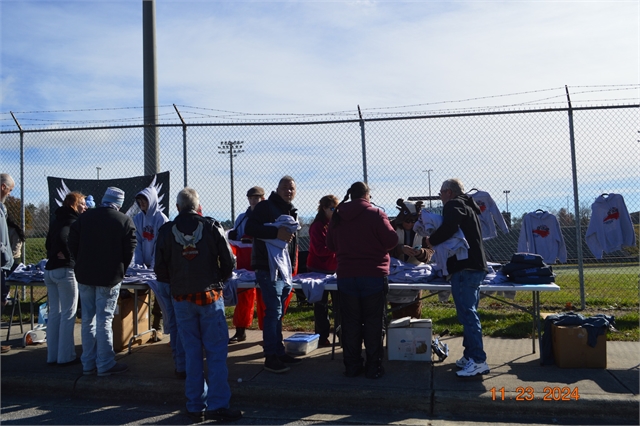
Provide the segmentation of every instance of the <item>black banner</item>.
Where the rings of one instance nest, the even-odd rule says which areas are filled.
[[[167,171],[153,175],[127,178],[104,180],[89,180],[69,179],[57,177],[47,177],[49,192],[50,222],[55,218],[55,212],[58,207],[61,206],[66,194],[72,191],[78,191],[84,194],[85,196],[92,195],[97,206],[101,204],[103,195],[108,187],[117,187],[121,189],[125,192],[125,197],[123,205],[120,211],[134,217],[140,210],[135,202],[135,195],[147,186],[155,186],[157,190],[159,207],[169,217],[170,206],[176,204],[170,200],[170,173]]]

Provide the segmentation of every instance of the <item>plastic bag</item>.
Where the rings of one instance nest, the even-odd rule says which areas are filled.
[[[42,325],[46,325],[48,321],[48,306],[46,302],[39,306],[38,324]]]

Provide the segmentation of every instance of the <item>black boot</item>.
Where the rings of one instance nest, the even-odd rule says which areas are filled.
[[[247,339],[245,331],[247,329],[239,327],[237,329],[236,327],[236,332],[233,337],[232,336],[229,340],[229,344],[234,343],[245,341]]]

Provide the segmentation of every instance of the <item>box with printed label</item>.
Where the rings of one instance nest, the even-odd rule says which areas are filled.
[[[387,344],[388,360],[394,360],[417,361],[431,361],[432,323],[430,319],[413,319],[406,317],[391,322],[387,331]]]
[[[296,333],[287,338],[282,341],[284,341],[285,351],[290,354],[297,355],[305,355],[318,348],[319,338],[319,334],[303,333]]]
[[[134,319],[137,315],[134,315],[134,299],[132,294],[124,292],[118,299],[112,325],[113,333],[113,345],[115,353],[128,349],[129,341],[134,335]],[[149,294],[138,293],[137,330],[139,334],[145,331],[149,330]],[[153,335],[147,334],[132,342],[135,344],[142,344],[145,337],[148,339]]]
[[[588,345],[588,332],[585,327],[577,326],[559,326],[552,324],[552,340],[553,352],[556,365],[561,368],[606,368],[607,363],[606,348],[606,332],[597,336],[596,345],[592,347]]]

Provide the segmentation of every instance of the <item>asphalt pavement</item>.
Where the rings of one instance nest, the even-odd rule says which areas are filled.
[[[328,412],[336,407],[344,408],[354,405],[396,414],[399,423],[405,421],[402,413],[422,413],[425,419],[452,417],[468,420],[520,416],[541,416],[557,418],[558,423],[580,423],[580,418],[591,424],[639,424],[640,400],[639,393],[640,342],[607,342],[607,369],[563,369],[556,366],[540,366],[539,350],[532,354],[532,339],[483,338],[491,372],[487,375],[464,378],[456,377],[455,360],[462,356],[462,337],[446,337],[442,339],[450,348],[450,355],[442,362],[404,361],[384,361],[385,375],[378,380],[364,377],[348,378],[343,375],[342,353],[338,344],[333,360],[331,347],[319,348],[303,356],[303,362],[284,374],[274,374],[263,369],[262,336],[260,330],[247,330],[247,341],[229,345],[228,365],[233,407],[243,409],[243,400],[272,409],[296,406],[317,407],[318,412]],[[22,348],[22,337],[13,328],[10,343],[14,348],[0,357],[2,394],[61,395],[145,401],[184,401],[184,382],[175,377],[168,336],[157,342],[148,342],[150,334],[142,337],[140,345],[134,345],[131,353],[124,352],[117,354],[117,361],[127,363],[130,371],[109,377],[83,376],[81,364],[66,367],[50,366],[46,363],[46,344],[35,344]],[[80,324],[75,324],[76,353],[81,354]],[[7,330],[3,324],[2,341],[4,346]]]

